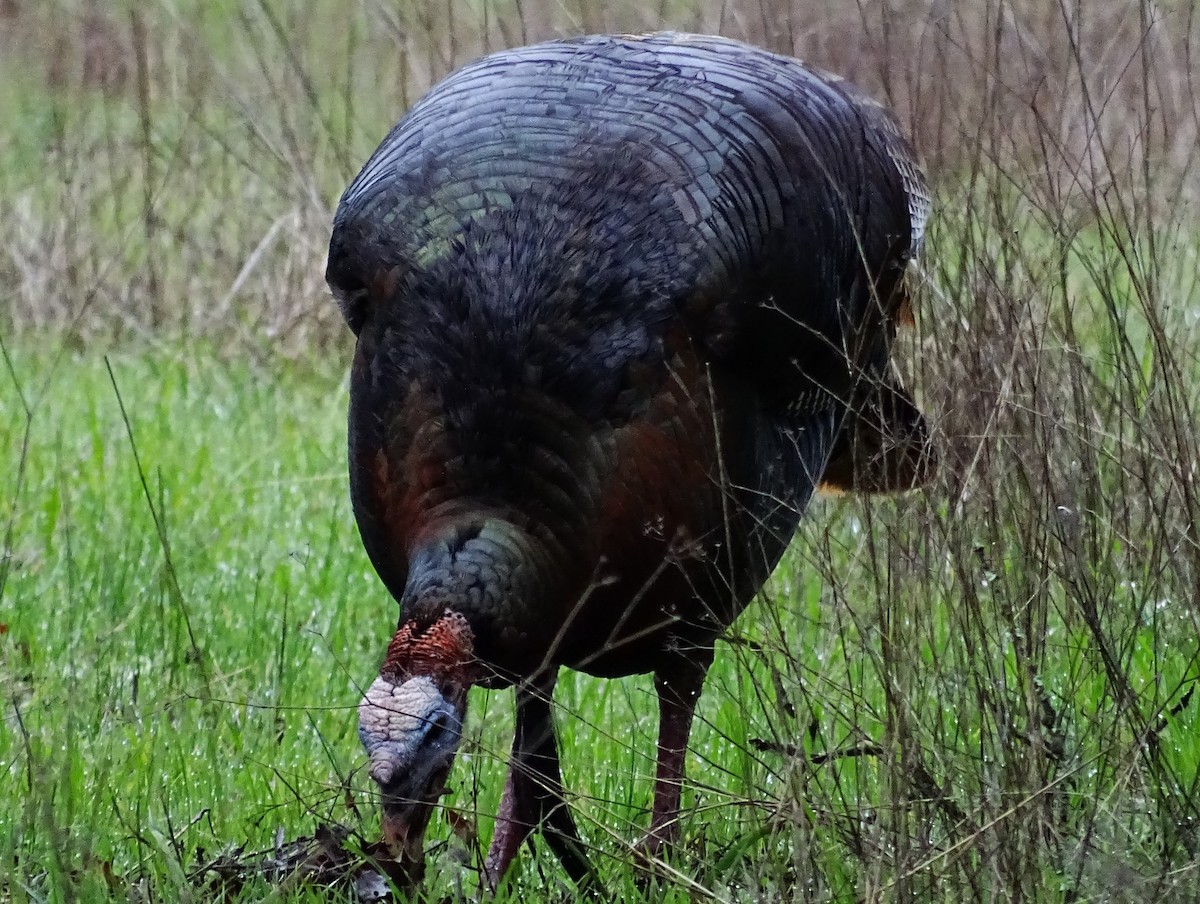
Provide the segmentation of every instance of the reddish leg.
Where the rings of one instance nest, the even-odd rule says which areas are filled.
[[[695,709],[707,671],[712,662],[713,652],[710,648],[689,650],[687,655],[674,658],[655,673],[655,685],[660,705],[660,720],[655,787],[652,814],[648,833],[638,845],[638,852],[649,859],[658,858],[664,847],[673,845],[679,837],[679,812],[687,746]]]
[[[564,799],[551,705],[555,677],[552,673],[516,690],[516,727],[511,760],[492,842],[484,866],[486,880],[493,890],[499,885],[523,843],[535,829],[539,830],[571,878],[580,886],[595,882],[595,875]]]
[[[516,754],[514,750],[507,773],[492,840],[484,865],[484,876],[491,890],[495,891],[507,870],[515,858],[521,844],[533,829],[526,818],[520,818],[515,800],[513,773],[515,766]]]

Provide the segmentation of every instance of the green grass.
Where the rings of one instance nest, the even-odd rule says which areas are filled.
[[[264,851],[332,822],[373,840],[378,817],[355,733],[358,690],[373,677],[397,614],[360,548],[349,506],[343,451],[348,340],[320,275],[336,195],[407,103],[450,68],[490,48],[582,29],[717,28],[850,75],[893,104],[927,160],[938,194],[918,298],[919,330],[903,337],[897,355],[938,429],[944,468],[931,488],[899,498],[818,500],[763,596],[720,645],[692,737],[683,845],[662,901],[1192,901],[1200,859],[1200,605],[1198,223],[1192,61],[1200,51],[1195,9],[1111,0],[1048,6],[1031,0],[961,6],[668,2],[650,14],[641,6],[451,1],[448,5],[251,2],[134,4],[53,0],[0,22],[0,216],[7,228],[0,250],[0,757],[10,794],[0,813],[0,901],[209,900],[189,874],[224,850]],[[601,682],[566,674],[557,691],[566,783],[582,830],[614,898],[636,900],[628,847],[645,828],[657,715],[647,679]],[[462,810],[487,846],[510,738],[511,692],[476,692],[448,806]],[[479,852],[435,819],[429,901],[475,897]],[[510,900],[574,899],[552,857],[525,853]],[[262,879],[228,900],[327,900],[319,890],[277,887]],[[87,74],[94,48],[115,79]]]
[[[355,667],[376,655],[370,634],[359,629],[373,603],[385,624],[391,613],[364,569],[347,511],[338,446],[338,380],[304,374],[282,386],[278,374],[163,356],[112,360],[147,483],[143,486],[104,360],[17,355],[14,362],[33,406],[27,465],[19,492],[15,470],[5,480],[13,504],[13,537],[3,600],[3,685],[7,704],[3,756],[21,803],[6,814],[3,842],[24,875],[48,874],[48,888],[67,889],[69,872],[109,859],[120,873],[150,865],[152,876],[170,875],[157,845],[197,817],[204,821],[182,843],[219,849],[227,840],[266,841],[278,825],[296,825],[308,806],[331,815],[340,776],[348,775]],[[167,558],[144,493],[147,487],[171,552]],[[17,461],[20,430],[6,435],[5,461]],[[13,383],[7,381],[4,409],[19,411]]]
[[[199,848],[212,854],[231,844],[270,849],[279,830],[289,838],[310,833],[319,820],[346,824],[370,836],[376,817],[361,766],[354,707],[394,626],[395,608],[367,564],[353,527],[343,467],[344,380],[334,368],[315,373],[279,362],[268,368],[226,363],[206,352],[160,351],[110,357],[116,390],[101,356],[51,355],[18,346],[3,396],[5,411],[21,411],[22,394],[32,410],[24,467],[6,475],[12,527],[0,613],[5,727],[0,752],[17,799],[0,820],[0,856],[18,867],[6,890],[12,900],[69,900],[107,895],[104,864],[124,878],[144,877],[168,899],[182,894]],[[585,798],[591,833],[608,852],[621,858],[648,799],[655,722],[648,681],[564,683],[563,706],[595,731],[563,718],[567,781]],[[473,736],[459,763],[454,804],[493,813],[502,780],[509,694],[480,693],[472,703]],[[711,739],[705,750],[737,775],[745,765],[745,730],[735,706],[733,740]],[[4,460],[20,462],[24,435],[17,429],[5,434]]]
[[[354,706],[394,626],[395,608],[369,568],[352,525],[342,458],[345,383],[338,365],[231,361],[201,349],[145,349],[108,358],[128,423],[101,355],[50,354],[23,342],[7,349],[13,365],[0,396],[6,412],[32,411],[24,465],[4,477],[11,536],[0,606],[0,686],[6,703],[0,755],[14,800],[0,815],[0,857],[16,866],[4,890],[9,900],[106,900],[127,881],[143,881],[165,900],[187,897],[196,862],[233,844],[264,850],[332,821],[374,838],[376,815],[355,734]],[[709,678],[689,761],[694,791],[678,868],[718,899],[850,899],[870,890],[893,900],[905,889],[920,900],[1007,899],[1012,888],[1041,889],[1038,900],[1073,900],[1066,890],[1095,891],[1142,876],[1184,888],[1200,751],[1196,710],[1183,699],[1200,670],[1193,619],[1175,600],[1152,601],[1123,583],[1146,579],[1136,551],[1116,547],[1090,570],[1107,589],[1098,637],[1079,618],[1079,601],[1052,566],[1044,598],[1020,596],[1038,569],[1020,537],[961,556],[936,497],[899,500],[819,502],[763,601],[741,621]],[[558,689],[566,782],[610,888],[633,893],[627,846],[645,823],[655,722],[652,694],[645,678],[604,683],[572,675]],[[449,804],[476,818],[485,844],[502,779],[510,694],[477,692]],[[474,888],[474,856],[439,823],[429,888],[435,901],[461,881]],[[751,738],[796,745],[815,757],[870,742],[883,752],[816,763],[753,747]],[[526,858],[516,894],[565,882],[549,857]],[[1131,700],[1119,700],[1097,652],[1102,641],[1115,641]],[[1029,859],[989,876],[994,847],[1008,843]],[[23,432],[4,434],[3,460],[21,462]],[[1041,611],[1041,626],[1024,637],[1025,605]],[[243,892],[252,901],[270,890],[262,883]],[[690,899],[677,887],[664,900]]]

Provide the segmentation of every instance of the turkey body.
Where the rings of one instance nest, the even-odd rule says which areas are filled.
[[[929,202],[911,152],[885,112],[846,84],[789,59],[718,37],[587,37],[506,51],[471,64],[434,88],[395,127],[345,192],[336,215],[326,275],[358,340],[352,367],[349,430],[351,493],[368,557],[400,607],[400,627],[382,671],[397,682],[445,667],[418,640],[450,615],[463,636],[459,683],[549,689],[561,665],[606,677],[654,671],[664,709],[659,779],[680,778],[687,726],[716,639],[757,592],[788,545],[812,493],[822,480],[848,489],[898,489],[919,483],[927,472],[924,421],[891,379],[888,357],[896,323],[907,315],[903,273],[923,233]],[[548,816],[510,776],[513,823],[529,830]],[[654,823],[672,817],[678,789],[658,789]],[[547,757],[546,737],[520,742],[520,724],[513,763],[537,746]],[[686,716],[682,746],[667,724],[668,709]],[[492,845],[500,873],[506,865],[511,838]],[[578,841],[570,823],[559,823],[556,838]]]

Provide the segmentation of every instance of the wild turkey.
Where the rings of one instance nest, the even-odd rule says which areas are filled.
[[[516,686],[516,730],[508,777],[485,873],[494,885],[536,827],[577,882],[593,875],[562,792],[550,703],[556,672],[563,666],[606,677],[653,672],[662,713],[648,854],[675,838],[687,736],[716,639],[758,591],[787,546],[816,485],[884,492],[924,481],[931,465],[923,418],[891,376],[889,353],[897,323],[910,316],[903,272],[921,242],[930,202],[912,152],[887,112],[844,82],[785,57],[715,36],[587,36],[497,53],[467,66],[438,85],[399,122],[346,191],[336,214],[326,277],[357,340],[350,385],[349,463],[354,511],[369,558],[400,607],[399,624],[377,677],[360,703],[360,735],[382,795],[384,836],[411,876],[420,875],[424,832],[460,740],[470,686]]]

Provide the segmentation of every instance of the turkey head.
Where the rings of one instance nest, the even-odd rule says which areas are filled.
[[[393,638],[378,676],[359,703],[359,737],[369,757],[369,774],[380,788],[382,808],[382,835],[385,846],[410,882],[420,881],[424,870],[423,839],[434,809],[445,790],[445,782],[461,740],[468,692],[471,685],[472,633],[464,617],[448,610],[429,625],[403,621]]]

